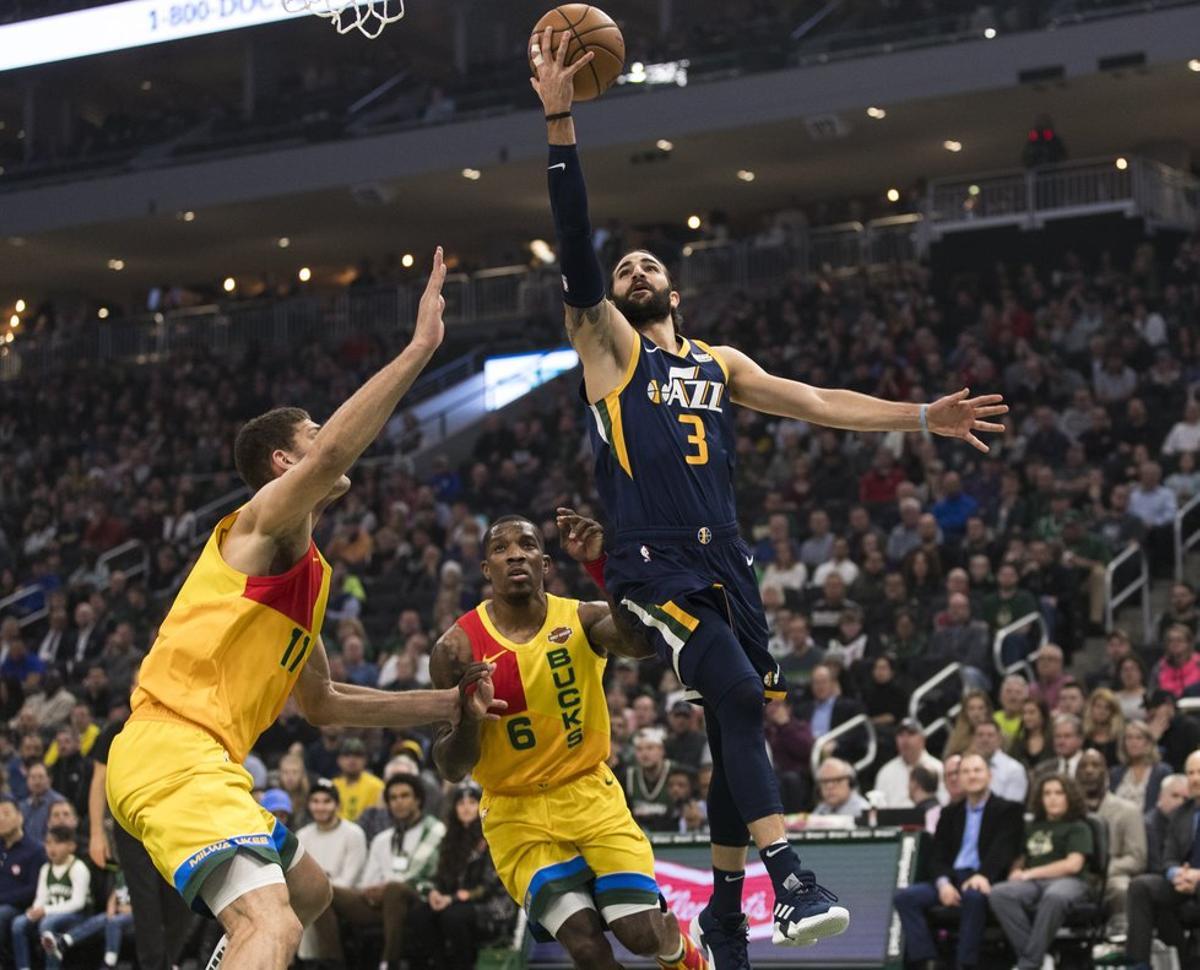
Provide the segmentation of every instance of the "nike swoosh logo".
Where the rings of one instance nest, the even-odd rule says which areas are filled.
[[[755,559],[754,554],[746,557],[747,566],[753,566]]]
[[[565,163],[557,163],[548,167],[548,171],[552,171],[556,169],[561,169],[565,171]]]
[[[725,875],[724,879],[727,883],[731,883],[741,881],[744,879],[744,873],[736,875]]]
[[[788,848],[788,844],[782,844],[765,850],[764,854],[767,858],[771,858]]]
[[[502,650],[491,656],[482,658],[484,663],[493,663],[497,658],[501,657],[508,651]]]
[[[646,348],[646,353],[654,353],[658,352],[659,348],[657,345],[650,348]]]

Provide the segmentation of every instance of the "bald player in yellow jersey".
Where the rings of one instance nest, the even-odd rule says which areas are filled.
[[[457,684],[472,664],[491,664],[494,698],[508,704],[497,721],[466,719],[440,730],[433,759],[444,776],[455,782],[471,772],[483,788],[483,831],[499,876],[512,897],[526,909],[531,925],[560,942],[578,967],[594,970],[619,968],[600,917],[629,951],[655,959],[663,970],[709,970],[705,958],[670,913],[662,913],[650,844],[630,813],[622,790],[608,767],[610,724],[602,678],[608,653],[642,657],[654,655],[637,630],[618,629],[609,603],[566,599],[545,593],[544,574],[549,563],[539,528],[520,516],[503,516],[485,534],[483,572],[493,589],[493,597],[459,619],[435,646],[429,667],[435,687]],[[560,508],[558,521],[566,552],[581,561],[597,560],[603,548],[599,524]]]
[[[108,801],[116,821],[144,844],[160,873],[199,911],[214,914],[227,933],[209,966],[222,962],[226,970],[285,970],[294,956],[302,930],[328,906],[332,891],[326,875],[286,828],[252,799],[250,775],[240,766],[261,733],[275,720],[293,690],[303,715],[314,724],[396,728],[487,717],[493,695],[488,664],[472,664],[456,688],[398,694],[333,683],[320,636],[332,572],[311,538],[316,518],[351,486],[346,473],[375,437],[444,338],[442,288],[446,270],[439,247],[409,345],[338,408],[322,428],[299,408],[278,408],[248,422],[238,433],[234,461],[254,496],[217,525],[159,629],[159,636],[141,667],[128,722],[112,745],[106,776]]]

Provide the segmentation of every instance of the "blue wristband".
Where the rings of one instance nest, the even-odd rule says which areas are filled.
[[[927,417],[928,408],[928,404],[921,404],[919,410],[919,414],[920,430],[926,437],[930,436]]]

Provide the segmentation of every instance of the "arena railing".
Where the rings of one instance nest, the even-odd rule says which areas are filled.
[[[1144,218],[1151,225],[1191,231],[1200,217],[1200,179],[1148,158],[1111,156],[1024,169],[1014,169],[932,180],[925,201],[925,230],[935,238],[950,232],[1006,226],[1037,228],[1054,219],[1112,213]]]
[[[1184,582],[1186,578],[1186,553],[1200,541],[1200,524],[1196,525],[1192,532],[1185,534],[1185,520],[1188,515],[1200,507],[1200,494],[1193,497],[1179,509],[1174,521],[1175,575],[1175,582]]]
[[[860,714],[851,718],[814,740],[810,761],[812,772],[815,777],[822,760],[822,751],[828,743],[846,735],[862,729],[867,737],[867,750],[864,756],[853,764],[856,771],[861,772],[874,762],[877,752],[877,732],[874,724],[868,715]]]
[[[951,706],[944,715],[941,715],[926,725],[921,721],[920,708],[925,699],[937,688],[960,672],[963,666],[959,663],[952,662],[917,687],[910,696],[909,707],[909,716],[922,725],[923,734],[928,737],[942,729],[949,729],[952,720],[958,713],[962,703],[957,703]]]
[[[1002,676],[1017,672],[1023,672],[1028,678],[1032,671],[1032,664],[1041,648],[1049,642],[1048,630],[1042,614],[1038,611],[1033,611],[1022,616],[997,630],[993,638],[993,656],[995,669]],[[1037,646],[1022,659],[1006,664],[1003,659],[1003,646],[1006,638],[1036,624],[1040,631]]]
[[[1114,617],[1119,607],[1137,593],[1141,592],[1141,604],[1144,642],[1148,643],[1153,640],[1153,626],[1151,606],[1151,586],[1148,560],[1142,548],[1138,545],[1130,545],[1109,563],[1105,572],[1105,631],[1110,632],[1114,626]],[[1116,585],[1118,569],[1137,558],[1139,567],[1137,575],[1118,589]]]
[[[0,617],[3,617],[10,608],[18,606],[26,600],[44,592],[41,586],[34,584],[30,584],[17,589],[8,595],[0,599]],[[19,626],[23,627],[43,617],[46,611],[43,609],[37,612],[36,616],[32,613],[18,617]]]
[[[97,559],[97,566],[106,566],[112,571],[121,571],[128,577],[134,577],[149,572],[149,551],[146,545],[140,540],[133,539],[112,548],[101,554]],[[130,560],[127,565],[120,565],[119,561]]]

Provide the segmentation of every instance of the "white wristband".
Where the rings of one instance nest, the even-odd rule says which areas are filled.
[[[928,425],[927,415],[929,404],[921,404],[919,410],[919,415],[920,431],[927,437],[931,436]]]

